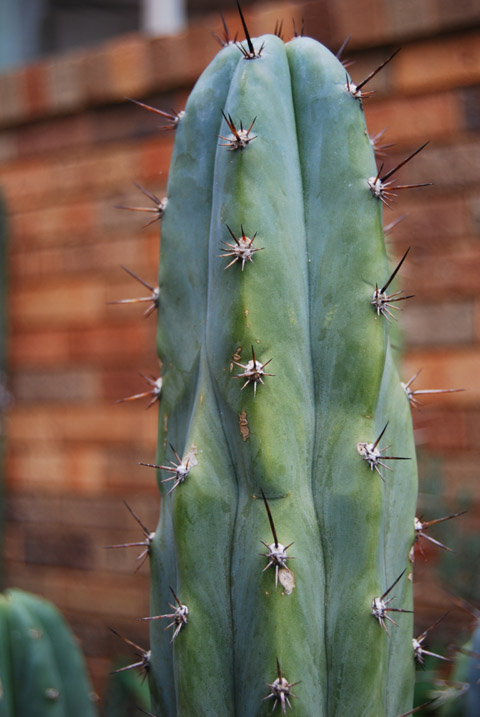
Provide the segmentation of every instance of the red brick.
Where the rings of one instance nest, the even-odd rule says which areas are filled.
[[[446,499],[450,501],[452,506],[458,505],[458,497],[468,495],[472,497],[476,496],[478,502],[478,468],[480,457],[479,452],[462,456],[445,456],[442,462],[442,466],[445,476],[442,493]],[[478,432],[474,439],[478,449]],[[475,423],[475,428],[479,427],[478,417]]]
[[[474,328],[475,336],[477,344],[480,344],[480,299],[476,299],[474,306]]]
[[[71,204],[45,208],[44,210],[19,214],[12,219],[11,226],[15,239],[26,241],[35,240],[41,237],[45,243],[55,243],[60,239],[67,243],[71,242],[73,237],[80,237],[93,231],[96,224],[96,217],[95,206],[88,202],[79,202]]]
[[[165,91],[178,87],[193,84],[218,51],[218,45],[203,24],[190,26],[186,32],[180,35],[153,38],[150,42],[155,89]]]
[[[475,327],[474,322],[474,304],[472,300],[447,302],[443,300],[439,302],[425,301],[423,289],[421,284],[417,290],[417,284],[409,282],[402,282],[404,287],[413,286],[416,293],[415,301],[411,302],[402,314],[400,320],[409,347],[441,346],[448,344],[471,344],[474,340]]]
[[[7,522],[4,525],[4,536],[2,548],[4,555],[4,560],[15,562],[24,562],[25,558],[25,533],[24,526]]]
[[[421,297],[427,297],[438,302],[448,299],[474,296],[480,294],[480,247],[471,246],[461,251],[438,255],[425,255],[421,261],[412,261],[407,268],[408,284],[417,291]]]
[[[159,175],[163,175],[162,178],[165,183],[167,181],[173,147],[173,137],[169,132],[167,137],[162,137],[156,140],[146,143],[142,148],[139,164],[139,176],[145,181],[149,181],[158,182]]]
[[[159,498],[156,486],[152,484],[149,494],[140,495],[135,486],[130,486],[130,490],[124,494],[123,499],[103,493],[95,497],[95,502],[88,496],[66,492],[53,495],[43,495],[37,491],[18,491],[13,486],[9,496],[7,517],[10,525],[36,523],[44,523],[48,524],[59,522],[78,527],[82,526],[89,531],[99,527],[103,530],[113,532],[121,530],[127,526],[134,527],[136,523],[125,507],[124,499],[147,526],[154,528],[158,520]],[[125,461],[131,460],[128,455],[124,455]]]
[[[135,324],[125,323],[114,326],[103,324],[97,324],[93,326],[52,330],[16,332],[12,334],[9,349],[9,358],[18,367],[63,366],[69,361],[79,362],[85,359],[91,360],[96,359],[108,366],[124,364],[141,355],[154,355],[155,338],[153,324],[138,317]]]
[[[423,41],[412,44],[402,49],[397,58],[392,68],[392,74],[395,86],[399,92],[406,93],[429,92],[478,83],[480,79],[480,34],[476,31],[465,34]]]
[[[11,307],[10,313],[13,325],[17,331],[21,327],[51,327],[80,324],[97,321],[105,315],[105,288],[97,281],[86,280],[66,283],[58,280],[41,285],[31,285],[16,291],[16,298]]]
[[[417,257],[422,257],[421,253],[417,251],[418,248],[426,250],[430,253],[459,245],[459,240],[465,237],[471,237],[474,233],[474,224],[471,210],[464,196],[444,196],[440,198],[434,195],[426,196],[420,192],[414,199],[405,192],[400,201],[394,203],[392,211],[384,211],[384,225],[392,222],[406,214],[406,218],[391,231],[396,243],[401,243],[405,250],[408,246],[415,246]]]
[[[69,350],[70,359],[79,360],[84,358],[93,359],[98,359],[107,365],[124,365],[128,361],[141,355],[154,355],[155,338],[153,325],[138,317],[136,324],[124,323],[118,326],[98,325],[68,332]]]
[[[28,99],[27,94],[26,79],[24,71],[20,69],[9,73],[0,74],[0,95],[2,98],[0,105],[0,124],[6,126],[13,124],[21,119],[26,114]]]
[[[18,132],[13,129],[3,131],[0,135],[0,164],[8,163],[16,158],[18,154],[19,144],[17,140],[18,136]]]
[[[99,272],[104,272],[108,300],[145,295],[145,289],[122,271],[120,267],[120,262],[154,285],[156,280],[159,252],[158,224],[148,231],[140,231],[138,236],[133,235],[138,228],[138,215],[131,217],[131,213],[127,213],[128,223],[130,237],[126,238],[116,233],[113,241],[93,241],[86,250],[84,242],[59,247],[43,248],[40,244],[34,247],[17,244],[13,247],[10,262],[10,274],[13,279],[20,278],[24,281],[32,281],[48,277],[52,279],[57,275],[75,275],[88,272],[95,272],[98,280]],[[108,316],[112,315],[112,310],[108,309]]]
[[[12,563],[9,567],[8,576],[8,583],[23,589],[34,591],[52,601],[62,611],[80,611],[86,616],[97,614],[107,606],[111,621],[124,617],[129,619],[149,614],[149,597],[148,588],[141,588],[142,576],[138,576],[135,581],[129,576],[111,574],[106,576],[101,574],[75,570],[65,571],[55,567],[30,565],[27,570],[20,565]]]
[[[150,48],[145,36],[132,34],[127,36],[122,36],[110,43],[106,47],[109,80],[112,84],[111,91],[118,97],[141,96],[150,88],[152,69],[149,52]]]
[[[46,154],[50,163],[58,166],[59,159],[62,167],[65,160],[65,150],[87,145],[92,137],[90,117],[86,114],[68,117],[52,118],[23,127],[18,134],[18,157],[30,157],[40,154]],[[58,159],[52,154],[62,149],[62,157]],[[45,191],[44,187],[40,184],[35,187],[36,192]],[[46,168],[42,167],[44,176]],[[45,156],[40,161],[45,162]]]
[[[57,365],[66,363],[69,356],[68,334],[65,332],[57,332],[49,330],[42,331],[44,332],[11,333],[8,349],[9,362],[15,366],[17,370],[22,366],[28,366],[32,367]]]
[[[353,33],[358,43],[375,45],[384,41],[388,27],[385,9],[385,3],[380,0],[363,0],[353,3],[349,0],[338,0],[330,5],[332,27],[336,30],[337,36],[344,39]]]
[[[478,196],[478,192],[474,192],[471,196],[467,197],[467,204],[468,208],[471,218],[473,226],[473,232],[476,236],[480,236],[480,197]]]
[[[74,52],[69,53],[64,53],[60,56],[50,58],[46,63],[46,80],[48,87],[50,106],[53,112],[70,111],[81,108],[84,104],[86,97],[86,89],[83,83],[84,76],[82,63],[83,59],[82,53]]]
[[[480,9],[477,0],[458,0],[454,4],[448,0],[436,0],[435,5],[439,25],[443,27],[459,28],[463,26],[469,28],[473,26],[476,21],[480,20]]]
[[[50,525],[47,529],[44,524],[39,531],[38,526],[34,525],[28,527],[25,532],[25,561],[28,566],[32,564],[61,567],[72,569],[92,569],[94,551],[91,536],[84,531],[75,530],[65,526],[58,526]]]
[[[43,402],[66,401],[81,401],[92,400],[102,395],[101,375],[90,367],[61,369],[56,365],[53,370],[47,371],[36,370],[32,371],[17,371],[11,375],[12,392],[15,397],[16,402]]]
[[[437,29],[438,21],[437,14],[435,11],[435,0],[425,0],[419,3],[415,0],[402,0],[401,4],[393,0],[386,0],[385,4],[385,12],[387,20],[387,24],[390,36],[397,38],[414,37],[420,34]]]
[[[86,441],[98,444],[107,442],[111,444],[130,442],[133,436],[138,442],[151,444],[156,432],[156,415],[140,407],[130,406],[106,405],[101,403],[84,405],[63,405],[43,407],[24,407],[18,406],[10,412],[8,419],[8,434],[11,441],[24,441],[26,436],[31,441]],[[58,479],[63,473],[63,462],[65,458],[56,453],[59,462]]]
[[[421,419],[425,440],[423,445],[424,449],[428,449],[437,453],[445,454],[450,452],[455,453],[460,453],[469,447],[468,440],[467,429],[469,417],[469,412],[450,409],[446,411],[425,408]]]
[[[414,190],[408,190],[404,193],[425,193],[432,196],[436,193],[462,189],[467,190],[473,185],[480,183],[480,142],[474,139],[460,142],[453,145],[430,145],[410,162],[402,168],[396,176],[397,184],[413,184],[425,182],[433,182],[433,187]],[[411,147],[411,150],[389,157],[388,168],[392,167],[417,147]]]
[[[45,64],[40,62],[28,66],[24,69],[25,75],[27,110],[27,118],[36,118],[46,113],[50,105],[50,100],[48,92],[46,69]]]
[[[11,438],[11,447],[7,463],[7,484],[12,487],[42,490],[44,493],[61,488],[68,476],[68,458],[63,450],[58,446],[52,445],[51,440],[39,445],[35,435],[25,434],[21,450],[14,450],[15,438]],[[31,440],[27,446],[25,442],[27,437]],[[12,417],[14,423],[16,418]]]
[[[81,61],[82,83],[85,88],[88,103],[96,104],[108,102],[115,98],[115,94],[112,82],[110,76],[110,67],[109,63],[108,50],[104,45],[89,49],[82,54]]]
[[[406,98],[383,100],[365,104],[365,112],[370,135],[373,136],[386,128],[385,136],[385,142],[399,144],[416,142],[420,145],[427,137],[431,140],[448,137],[462,130],[462,120],[458,96],[452,92],[444,92],[432,95]]]
[[[5,182],[8,203],[12,212],[38,209],[49,212],[60,211],[68,211],[60,202],[74,198],[77,202],[87,196],[98,198],[102,195],[113,190],[120,191],[130,187],[133,180],[139,178],[139,158],[142,147],[131,144],[118,146],[113,144],[101,149],[91,148],[83,153],[73,152],[68,155],[58,153],[51,157],[47,164],[42,158],[36,162],[20,162],[11,168],[5,168],[0,175]]]

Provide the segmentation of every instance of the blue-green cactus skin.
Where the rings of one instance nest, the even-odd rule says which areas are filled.
[[[97,713],[93,699],[93,692],[86,671],[83,657],[73,635],[58,610],[49,602],[35,595],[16,589],[9,589],[0,597],[0,717],[95,717]]]
[[[388,321],[371,306],[372,292],[388,278],[389,270],[383,239],[381,202],[369,191],[368,180],[377,171],[360,101],[347,93],[345,68],[326,48],[309,38],[296,38],[286,45],[275,35],[253,40],[260,57],[246,61],[235,45],[223,48],[196,84],[178,125],[162,228],[158,349],[163,365],[163,388],[160,406],[158,463],[165,466],[173,457],[171,445],[182,459],[195,455],[185,480],[162,482],[172,474],[157,471],[162,498],[161,518],[151,549],[152,617],[172,613],[176,605],[169,587],[188,608],[188,620],[172,641],[166,618],[152,621],[150,682],[157,715],[268,715],[277,695],[266,699],[277,676],[277,661],[295,696],[288,697],[296,714],[307,717],[356,715],[393,717],[411,708],[414,672],[411,614],[391,613],[399,626],[388,623],[390,637],[371,613],[372,605],[401,574],[391,606],[411,610],[410,552],[417,487],[415,455],[409,405],[390,352]],[[374,443],[388,422],[379,449],[391,444],[385,455],[409,459],[387,462],[383,481],[358,452],[357,443]],[[255,236],[253,262],[228,264],[234,257],[222,256],[222,242],[233,242],[226,225],[237,235]],[[275,588],[275,568],[264,555],[273,539],[262,491],[268,501],[279,544],[288,545],[286,565]],[[255,122],[244,149],[227,147],[230,131],[220,110],[240,128]],[[264,383],[238,378],[253,355],[265,370]]]

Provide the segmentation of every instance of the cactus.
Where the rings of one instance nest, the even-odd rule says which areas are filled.
[[[143,544],[151,556],[151,647],[148,669],[155,715],[263,715],[293,707],[298,715],[398,715],[411,709],[414,680],[411,551],[414,542],[417,477],[409,395],[398,374],[388,333],[397,302],[411,298],[389,288],[406,255],[391,273],[385,250],[382,211],[400,186],[391,178],[420,148],[389,172],[377,171],[373,144],[366,131],[363,108],[365,82],[355,86],[339,60],[316,40],[297,36],[286,44],[275,34],[252,40],[244,23],[246,41],[240,45],[225,38],[224,46],[197,82],[183,113],[167,116],[176,134],[167,195],[161,204],[162,240],[158,294],[158,352],[162,365],[158,452],[155,466],[162,500],[158,529]]]
[[[12,399],[6,387],[6,374],[7,352],[6,340],[7,334],[7,229],[6,213],[3,199],[0,195],[0,590],[3,586],[4,573],[3,556],[5,513],[5,482],[4,478],[5,464],[5,444],[4,415]]]
[[[70,630],[58,610],[50,603],[42,598],[17,589],[9,589],[0,599],[0,717],[41,717],[46,714],[55,717],[94,717],[97,713],[93,703],[94,696],[86,672],[83,657]]]

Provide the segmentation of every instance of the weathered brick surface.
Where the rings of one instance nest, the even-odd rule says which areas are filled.
[[[386,129],[383,142],[388,143],[390,136],[395,138],[396,144],[405,144],[410,147],[412,143],[422,144],[427,139],[432,140],[452,137],[463,129],[462,107],[460,103],[458,94],[453,92],[442,92],[432,95],[397,99],[393,97],[373,103],[367,104],[365,111],[370,134],[373,135]]]
[[[394,67],[394,78],[395,88],[402,92],[414,93],[423,92],[427,93],[437,90],[443,90],[453,87],[465,86],[478,83],[480,79],[480,34],[478,30],[460,35],[455,35],[417,42],[406,48],[399,53],[398,60]]]
[[[422,301],[421,294],[417,291],[415,303],[406,307],[401,319],[408,343],[412,347],[436,346],[448,344],[472,344],[475,336],[475,327],[474,304],[472,300],[466,301],[444,302],[439,303]]]
[[[443,397],[439,396],[435,397],[435,403],[448,401],[449,406],[468,404],[480,405],[480,373],[478,369],[480,357],[480,352],[477,345],[476,347],[454,348],[435,350],[422,349],[409,351],[403,363],[405,376],[409,377],[422,367],[422,373],[417,382],[419,387],[432,388],[465,388],[465,392],[458,393]],[[430,397],[429,402],[434,400]]]
[[[415,196],[411,193],[405,192],[393,205],[392,210],[386,210],[384,214],[384,225],[396,221],[401,217],[406,216],[392,231],[391,235],[394,239],[396,244],[401,244],[403,251],[409,246],[413,247],[413,253],[416,261],[422,261],[426,270],[429,258],[435,255],[437,250],[454,249],[459,245],[462,239],[474,237],[477,232],[475,224],[475,199],[470,200],[466,195],[450,195],[438,197],[431,192]],[[480,203],[479,205],[479,225],[480,229]]]
[[[155,286],[160,242],[158,223],[142,230],[149,216],[114,208],[118,205],[148,206],[148,200],[132,184],[135,180],[161,198],[165,193],[174,133],[160,131],[161,118],[126,101],[126,94],[163,109],[183,109],[192,83],[218,49],[210,31],[221,29],[217,16],[196,23],[180,37],[148,38],[136,34],[112,40],[97,47],[48,58],[0,77],[0,183],[10,215],[10,387],[17,400],[8,419],[7,582],[44,594],[61,607],[79,635],[93,671],[96,689],[103,689],[112,656],[124,648],[104,627],[108,623],[141,644],[147,643],[148,626],[133,619],[148,613],[148,565],[135,575],[137,549],[105,550],[104,545],[142,540],[141,531],[121,501],[125,498],[150,529],[156,528],[159,506],[155,471],[137,464],[155,460],[156,406],[146,411],[146,400],[116,405],[115,400],[147,389],[137,371],[157,376],[160,370],[155,352],[155,319],[141,316],[146,304],[114,306],[105,302],[145,295],[145,289],[119,268],[123,263]],[[423,368],[415,383],[416,388],[468,388],[466,392],[422,397],[423,409],[414,411],[415,430],[422,447],[420,507],[427,514],[434,510],[428,467],[432,455],[439,459],[439,496],[453,513],[462,494],[472,495],[472,508],[464,529],[473,533],[480,527],[478,476],[480,421],[480,199],[479,89],[480,85],[480,8],[474,0],[415,2],[411,0],[344,0],[334,3],[315,0],[277,4],[251,3],[245,12],[253,34],[270,32],[283,16],[285,37],[291,36],[291,18],[336,51],[347,35],[352,34],[345,56],[356,61],[349,71],[358,82],[401,44],[402,52],[371,84],[376,93],[364,104],[370,134],[386,129],[384,141],[395,145],[382,160],[389,169],[428,139],[431,145],[398,173],[398,184],[434,181],[433,187],[402,192],[384,215],[385,226],[405,213],[409,216],[392,230],[388,240],[392,259],[413,248],[400,273],[403,287],[417,296],[402,307],[408,351],[401,371],[404,381]],[[445,604],[434,573],[440,562],[439,551],[427,545],[415,568],[418,616],[424,630]],[[226,13],[232,34],[241,29],[237,14]],[[456,614],[447,631],[460,619]]]

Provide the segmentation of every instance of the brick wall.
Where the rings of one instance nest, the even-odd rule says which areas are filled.
[[[216,16],[193,26],[182,37],[155,39],[127,35],[92,50],[62,55],[0,76],[0,184],[10,213],[10,388],[16,399],[8,418],[6,583],[44,594],[62,609],[82,641],[98,691],[102,691],[112,656],[122,648],[104,626],[110,625],[144,645],[148,629],[133,618],[148,614],[148,566],[134,574],[136,551],[104,550],[105,545],[142,539],[138,527],[123,505],[124,498],[152,530],[159,514],[153,472],[136,464],[155,458],[156,409],[145,410],[145,403],[115,404],[116,399],[146,390],[138,371],[157,376],[154,317],[142,318],[142,305],[110,306],[107,301],[144,295],[144,289],[119,268],[122,263],[154,285],[159,250],[158,223],[141,230],[142,216],[113,208],[119,204],[143,204],[134,180],[161,197],[165,190],[172,140],[171,133],[159,131],[159,118],[124,100],[128,95],[166,109],[183,107],[190,86],[217,49],[210,32],[220,27]],[[460,496],[470,497],[471,511],[454,526],[468,536],[480,528],[478,476],[480,415],[480,10],[478,2],[364,0],[329,2],[259,4],[249,8],[248,20],[253,35],[273,30],[277,18],[304,20],[307,32],[336,50],[349,33],[352,37],[346,55],[355,61],[350,73],[357,82],[400,45],[403,51],[373,82],[377,94],[364,105],[371,134],[386,128],[385,141],[395,143],[385,160],[388,167],[429,139],[430,146],[401,171],[402,182],[434,181],[434,187],[404,192],[386,216],[386,223],[409,214],[389,235],[393,257],[413,247],[402,271],[404,287],[416,294],[401,316],[407,343],[404,380],[423,367],[416,388],[466,387],[469,391],[428,398],[415,414],[425,476],[431,469],[433,457],[439,457],[443,508],[457,511]],[[439,552],[428,549],[429,565],[419,560],[416,579],[421,629],[426,627],[422,615],[446,600],[428,581]],[[438,517],[430,484],[423,482],[420,502],[426,517]],[[227,16],[233,33],[240,27],[236,16]],[[472,594],[470,583],[457,590]]]

